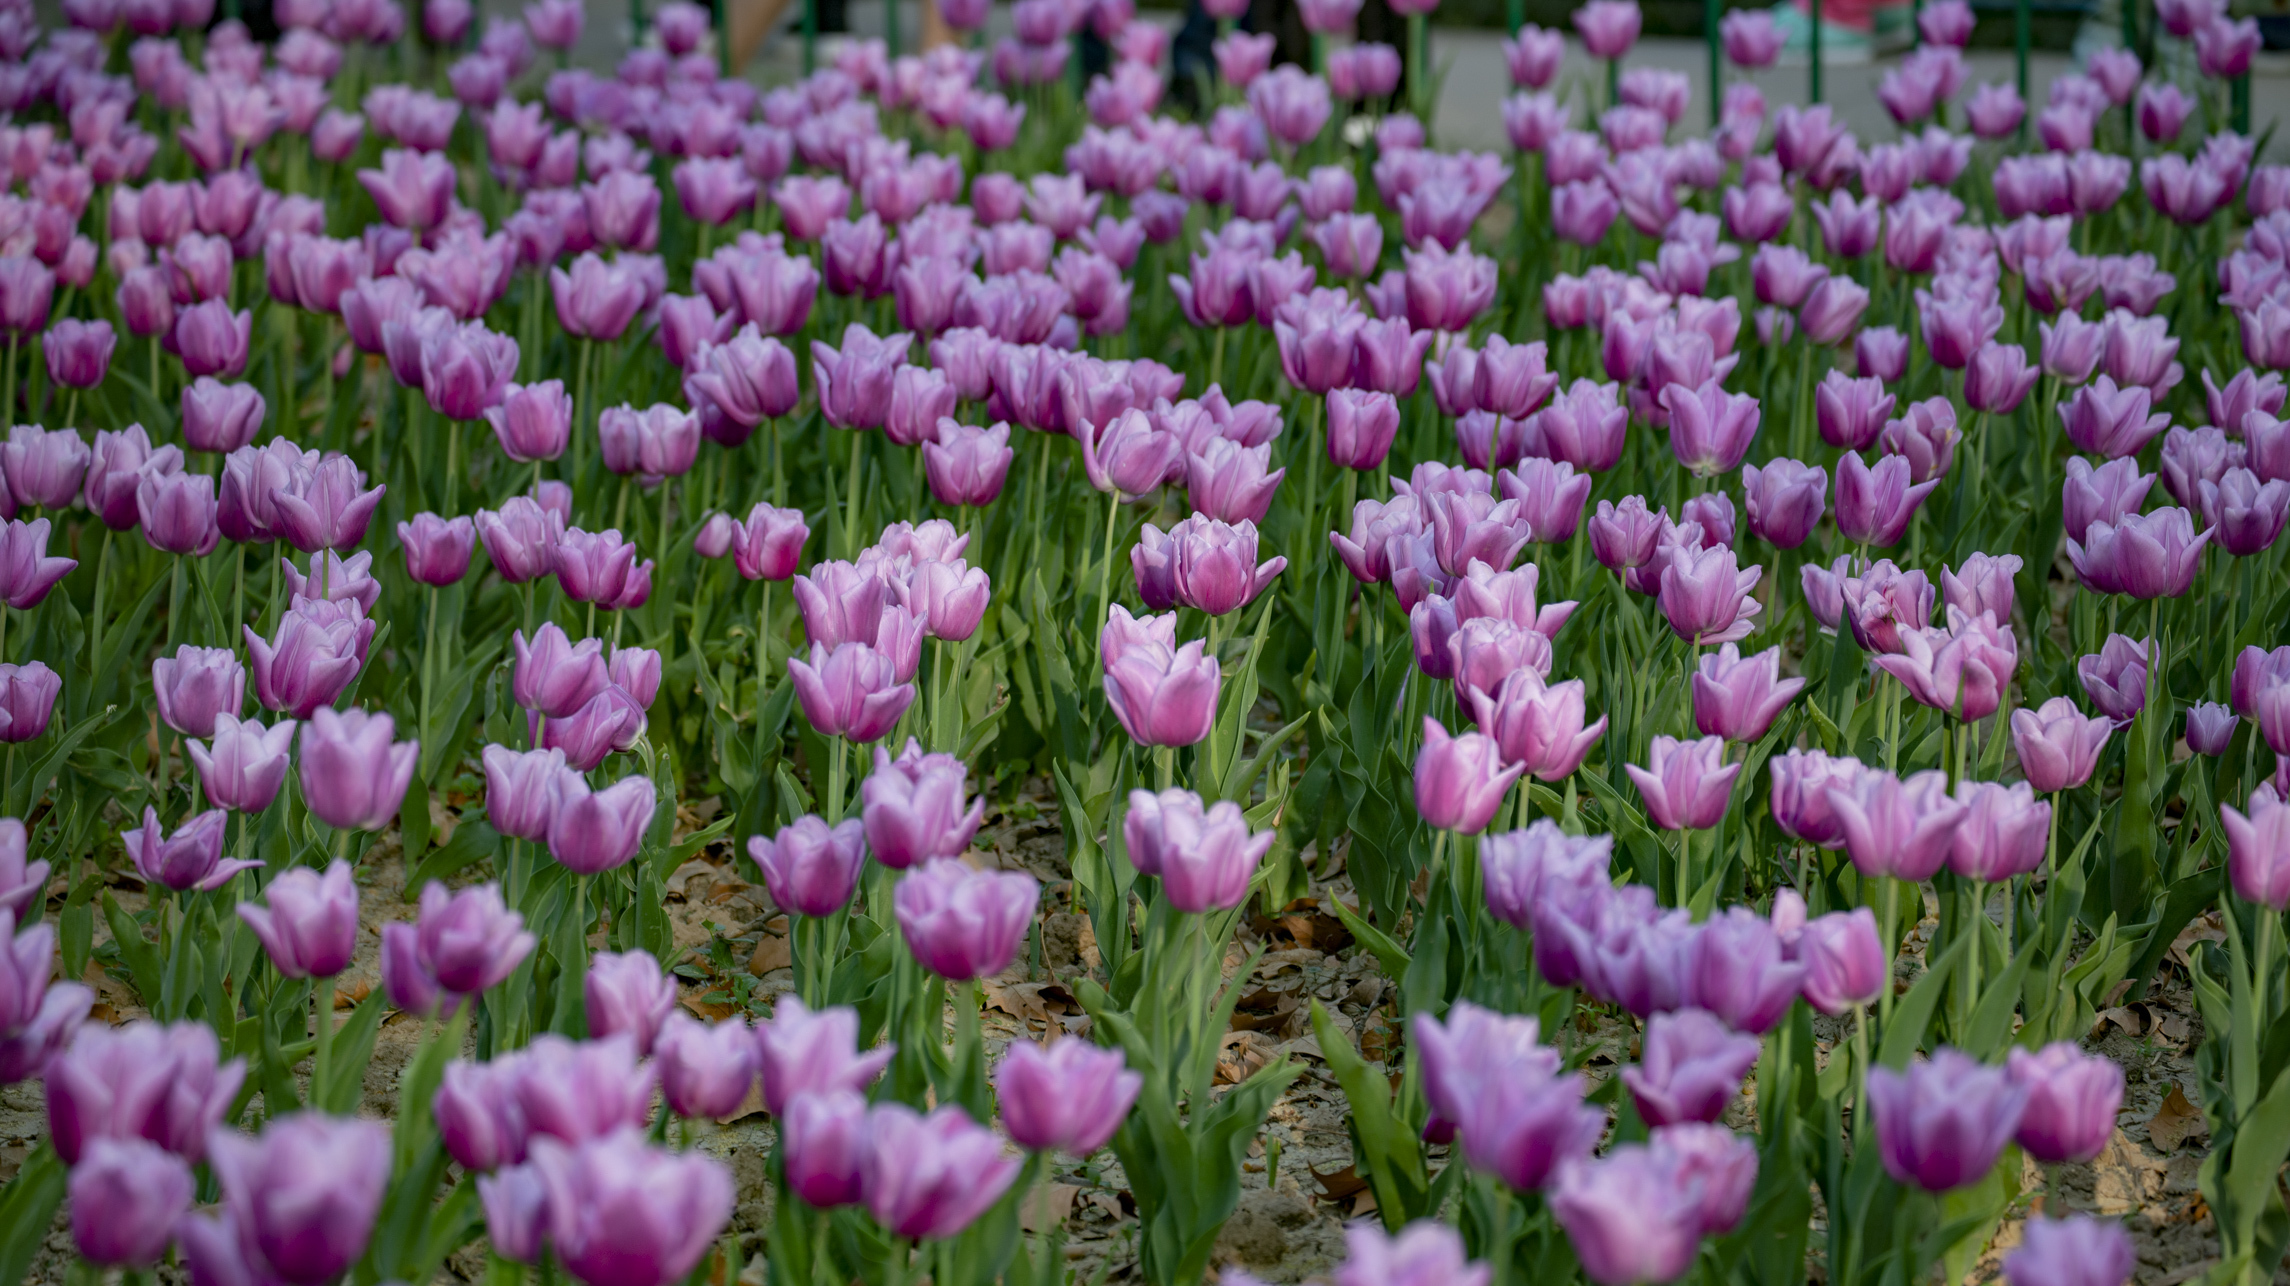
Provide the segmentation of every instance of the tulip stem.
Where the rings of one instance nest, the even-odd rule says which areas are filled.
[[[460,467],[459,446],[462,424],[459,419],[449,420],[446,468],[442,483],[445,495],[445,511],[447,518],[456,515],[460,488]]]
[[[1111,569],[1120,505],[1120,493],[1117,487],[1108,493],[1107,516],[1102,545],[1102,553],[1097,590],[1098,607],[1095,626],[1091,636],[1093,640],[1102,636],[1109,616],[1111,585]]]
[[[328,1110],[328,1088],[331,1072],[334,1024],[332,1011],[335,987],[331,976],[317,980],[313,995],[313,1015],[314,1060],[309,1099],[310,1105],[322,1112]]]
[[[433,689],[435,684],[434,665],[437,649],[438,588],[431,585],[428,594],[428,616],[425,647],[422,664],[422,695],[418,736],[425,742],[433,740],[430,728]]]
[[[846,557],[855,559],[859,546],[859,526],[858,519],[865,434],[864,429],[854,429],[852,436],[852,446],[847,483],[844,519],[844,544]]]
[[[1854,1065],[1854,1096],[1853,1100],[1854,1120],[1853,1134],[1856,1145],[1862,1140],[1865,1127],[1866,1078],[1870,1062],[1868,1024],[1868,1016],[1865,1004],[1857,1003],[1853,1006],[1854,1022],[1852,1037]],[[1889,985],[1882,994],[1889,996]]]
[[[771,473],[771,492],[772,502],[775,507],[784,507],[785,478],[781,463],[780,436],[780,418],[775,416],[768,419],[769,451],[769,462]]]
[[[96,667],[102,663],[105,628],[105,602],[111,556],[113,531],[107,524],[104,528],[97,565],[96,579],[93,591],[92,613],[89,619],[92,641],[89,656],[91,684],[95,677]],[[0,611],[0,662],[5,662],[6,656],[4,645],[5,613]]]
[[[847,776],[846,745],[841,737],[828,738],[830,762],[827,798],[823,803],[828,822],[832,826],[843,820],[844,798]]]
[[[182,554],[173,555],[168,615],[163,654],[172,654],[179,635],[178,625],[183,609],[182,601],[184,589],[184,560]]]
[[[1896,928],[1900,881],[1890,876],[1883,876],[1881,925],[1885,950],[1884,974],[1879,994],[1879,1014],[1882,1021],[1889,1022],[1893,1001],[1892,966],[1898,947],[1898,934]]]
[[[2269,1024],[2268,985],[2275,932],[2280,913],[2262,902],[2254,904],[2258,921],[2254,953],[2252,986],[2253,1010],[2260,1030],[2265,1030]]]

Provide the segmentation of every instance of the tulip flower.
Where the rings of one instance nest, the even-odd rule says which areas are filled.
[[[1721,1118],[1758,1056],[1759,1044],[1755,1037],[1734,1033],[1706,1010],[1689,1008],[1655,1015],[1647,1023],[1640,1064],[1623,1068],[1621,1074],[1644,1121],[1656,1127],[1687,1121],[1717,1121]]]
[[[201,1216],[187,1220],[180,1232],[190,1262],[200,1274],[258,1273],[272,1280],[311,1282],[334,1278],[363,1256],[388,1183],[391,1153],[388,1128],[376,1121],[330,1117],[306,1110],[275,1118],[253,1139],[226,1130],[214,1133],[212,1164],[224,1194],[228,1225]]]
[[[447,1065],[432,1101],[433,1116],[448,1153],[468,1171],[492,1172],[521,1164],[525,1160],[529,1134],[517,1098],[519,1063],[512,1057],[481,1064],[457,1061]]]
[[[1733,551],[1722,546],[1708,549],[1672,547],[1668,564],[1661,572],[1658,605],[1676,636],[1698,647],[1739,641],[1755,629],[1754,617],[1762,611],[1762,605],[1750,596],[1762,574],[1761,567],[1739,568]]]
[[[2110,634],[2100,652],[2079,658],[2076,673],[2089,699],[2119,729],[2127,727],[2146,706],[2151,663],[2159,661],[2159,649],[2152,640],[2135,641],[2122,634]]]
[[[1650,746],[1650,766],[1624,765],[1639,790],[1649,819],[1666,830],[1705,830],[1719,823],[1729,802],[1732,784],[1741,771],[1741,764],[1723,764],[1725,740],[1712,735],[1691,743],[1664,736],[1656,736]]]
[[[1492,738],[1476,731],[1451,736],[1436,719],[1425,716],[1423,744],[1414,769],[1415,803],[1419,815],[1435,828],[1472,835],[1486,828],[1512,785],[1525,770],[1524,763],[1505,764],[1501,750]]]
[[[1770,808],[1777,826],[1787,835],[1831,850],[1843,846],[1846,836],[1829,802],[1827,792],[1832,785],[1851,792],[1865,770],[1859,761],[1846,757],[1831,757],[1820,751],[1792,749],[1769,760],[1771,776]]]
[[[1038,902],[1038,886],[1033,877],[1022,872],[978,871],[955,859],[935,858],[919,864],[900,880],[894,891],[894,909],[902,934],[920,964],[950,981],[967,981],[997,973],[1006,968],[1022,942]]]
[[[394,723],[390,716],[354,709],[339,713],[321,705],[308,713],[300,737],[300,783],[303,798],[312,814],[332,827],[381,831],[396,813],[418,758],[418,742],[393,743]]]
[[[799,914],[823,918],[846,906],[855,891],[867,848],[860,819],[848,819],[831,828],[814,815],[805,815],[781,830],[777,837],[753,836],[747,843],[748,854],[760,867],[775,904]],[[874,784],[875,777],[861,784],[863,792]]]
[[[1938,485],[1937,477],[1913,484],[1910,460],[1900,455],[1884,455],[1873,469],[1850,451],[1839,461],[1836,487],[1838,532],[1848,540],[1885,547],[1897,546],[1926,496]]]
[[[1476,724],[1495,741],[1505,763],[1519,765],[1542,781],[1555,782],[1571,775],[1603,735],[1608,722],[1605,716],[1585,728],[1584,683],[1578,679],[1550,686],[1537,671],[1527,667],[1510,674],[1492,694],[1474,687],[1470,693],[1470,704]]]
[[[264,891],[269,906],[241,903],[237,912],[262,943],[269,958],[282,975],[292,978],[331,978],[346,970],[357,947],[359,894],[348,864],[336,859],[322,876],[311,867],[296,867],[277,876]]]
[[[602,790],[592,792],[580,776],[569,773],[558,776],[553,783],[556,797],[547,842],[552,857],[579,875],[592,875],[622,866],[634,857],[652,823],[656,801],[652,780],[639,774],[626,777]]]
[[[1849,786],[1829,785],[1825,796],[1844,837],[1847,854],[1862,874],[1919,882],[1930,877],[1948,859],[1965,807],[1948,795],[1946,774],[1936,770],[1913,774],[1905,781],[1885,771],[1863,770]]]
[[[1833,912],[1807,922],[1798,943],[1798,959],[1804,963],[1803,993],[1809,1004],[1832,1017],[1876,1001],[1888,979],[1890,963],[1871,910],[1862,906],[1849,911]]]
[[[2132,1240],[2120,1222],[2075,1214],[2064,1219],[2036,1218],[2027,1221],[2021,1245],[2003,1258],[2003,1274],[2008,1286],[2117,1286],[2130,1280],[2136,1263]]]
[[[1965,878],[1989,884],[2033,872],[2045,860],[2052,805],[2037,801],[2030,786],[2024,782],[2007,786],[1991,782],[1960,781],[1955,798],[1966,807],[1953,839],[1948,862],[1951,869]]]
[[[1956,1049],[1943,1047],[1928,1060],[1911,1064],[1905,1072],[1877,1066],[1868,1072],[1867,1092],[1876,1123],[1877,1142],[1885,1170],[1897,1181],[1937,1193],[1961,1187],[1985,1177],[2019,1125],[2029,1094],[2000,1068],[1984,1067]]]
[[[2281,802],[2271,788],[2262,788],[2249,799],[2247,814],[2229,805],[2220,805],[2221,824],[2228,843],[2230,880],[2236,895],[2246,901],[2278,910],[2290,905],[2290,806]]]
[[[631,1039],[640,1055],[649,1055],[664,1022],[677,1005],[676,981],[663,973],[656,959],[641,949],[622,953],[600,952],[591,957],[583,983],[584,1005],[590,1038],[599,1040],[625,1035]]]
[[[2011,1050],[2007,1066],[2011,1080],[2027,1092],[2027,1101],[2015,1134],[2016,1140],[2031,1157],[2048,1164],[2085,1163],[2096,1157],[2113,1134],[2124,1089],[2124,1075],[2120,1067],[2105,1057],[2087,1055],[2073,1043],[2062,1041],[2033,1052],[2020,1047]]]
[[[98,1138],[92,1141],[70,1173],[68,1192],[74,1245],[90,1264],[146,1269],[156,1264],[173,1242],[177,1222],[188,1212],[196,1186],[188,1163],[145,1140]]]
[[[620,1286],[664,1286],[687,1277],[731,1218],[734,1201],[733,1179],[723,1163],[702,1153],[668,1151],[647,1143],[638,1129],[626,1129],[569,1145],[549,1137],[535,1139],[531,1159],[547,1192],[550,1249],[573,1275],[584,1281],[611,1281]]]
[[[1140,1074],[1126,1068],[1119,1049],[1101,1049],[1069,1035],[1052,1042],[1046,1050],[1029,1042],[1013,1042],[996,1075],[996,1089],[1004,1123],[1013,1140],[1035,1152],[1057,1151],[1084,1160],[1104,1146],[1124,1119],[1143,1085]]]

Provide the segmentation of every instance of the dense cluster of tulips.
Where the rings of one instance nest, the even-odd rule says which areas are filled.
[[[1312,1057],[1342,1090],[1377,1221],[1353,1226],[1337,1283],[1955,1281],[2016,1221],[2015,1286],[2122,1283],[2133,1265],[2123,1227],[2067,1211],[2056,1179],[2113,1138],[2125,1074],[2082,1046],[2097,1010],[2173,971],[2196,1000],[2215,1283],[2269,1280],[2287,1247],[2289,760],[2290,671],[2282,536],[2290,495],[2290,178],[2225,121],[2258,35],[2215,0],[2158,0],[2151,48],[2096,54],[2035,112],[2007,85],[1965,91],[1969,6],[1936,0],[1878,90],[1900,137],[1864,146],[1823,106],[1773,111],[1747,81],[1713,89],[1713,129],[1691,136],[1686,78],[1626,62],[1640,25],[1631,0],[1590,0],[1573,22],[1604,76],[1564,75],[1567,38],[1529,26],[1508,43],[1510,156],[1439,151],[1393,99],[1426,83],[1390,46],[1346,42],[1359,0],[1305,0],[1318,69],[1280,65],[1229,0],[1196,121],[1163,110],[1169,37],[1122,0],[1017,0],[1014,38],[899,57],[857,40],[795,86],[720,79],[707,10],[668,3],[610,77],[566,66],[582,6],[541,0],[478,31],[464,1],[280,0],[271,46],[200,0],[65,0],[66,30],[0,7],[0,411],[0,1082],[35,1082],[50,1129],[0,1192],[0,1278],[181,1263],[198,1286],[426,1281],[474,1245],[493,1283],[735,1281],[758,1252],[773,1282],[1065,1282],[1063,1229],[1021,1215],[1056,1174],[1122,1187],[1135,1209],[1117,1255],[1156,1286],[1202,1281],[1273,1111]],[[1235,1072],[1226,1038],[1277,913],[1312,898],[1390,982],[1380,1006],[1309,1007],[1310,1045]],[[1084,1031],[987,1046],[981,984],[1040,971],[1046,916],[1085,913]],[[695,856],[749,874],[784,918],[793,978],[743,969],[730,927],[679,946],[666,888]],[[1052,807],[1066,843],[1056,886],[976,843],[984,822]],[[772,1124],[767,1194],[740,1194],[709,1140],[758,1101]],[[1734,65],[1777,58],[1769,13],[1724,19]],[[419,1040],[393,1084],[368,1067],[391,1010]],[[1113,52],[1085,86],[1068,59],[1085,25]],[[984,0],[942,0],[959,33],[984,26]],[[2214,907],[2223,940],[2167,949]],[[66,1218],[80,1268],[45,1249]]]

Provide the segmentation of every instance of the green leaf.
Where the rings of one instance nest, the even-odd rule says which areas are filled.
[[[1344,1093],[1368,1164],[1368,1172],[1387,1231],[1396,1233],[1413,1219],[1432,1213],[1425,1202],[1430,1188],[1419,1138],[1393,1110],[1391,1087],[1357,1052],[1346,1035],[1336,1029],[1318,999],[1311,1002],[1311,1023],[1322,1054]]]
[[[1898,1070],[1905,1067],[1924,1040],[1934,1014],[1945,995],[1951,977],[1967,947],[1975,939],[1968,935],[1961,935],[1947,947],[1895,1006],[1883,1034],[1876,1058],[1877,1065]]]
[[[461,823],[448,843],[424,855],[406,880],[404,898],[410,902],[418,899],[421,890],[431,881],[442,881],[475,864],[496,856],[502,846],[502,837],[485,821],[473,820]]]
[[[20,781],[6,783],[4,791],[11,813],[18,816],[28,815],[50,782],[56,777],[66,759],[90,736],[123,716],[124,711],[117,707],[112,707],[88,717],[64,733],[47,755]]]
[[[1408,948],[1348,907],[1337,896],[1331,895],[1325,899],[1326,908],[1333,912],[1355,939],[1365,946],[1375,955],[1385,974],[1397,985],[1403,984],[1411,959]]]
[[[349,1019],[335,1032],[330,1083],[318,1097],[320,1109],[336,1115],[349,1115],[355,1112],[363,1095],[364,1081],[382,1017],[387,1007],[385,987],[375,987],[354,1008]],[[324,985],[331,989],[331,980]],[[327,1021],[333,1020],[329,1011]]]
[[[66,1192],[68,1169],[54,1151],[52,1140],[43,1139],[25,1160],[0,1197],[0,1286],[15,1286],[22,1281],[32,1261],[45,1242]]]
[[[155,947],[145,939],[142,925],[120,907],[113,895],[107,890],[102,895],[103,910],[123,965],[127,968],[130,980],[147,1007],[155,1006],[161,997],[163,985],[162,967]]]

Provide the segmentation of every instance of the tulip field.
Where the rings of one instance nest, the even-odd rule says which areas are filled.
[[[1121,0],[1016,0],[1011,38],[983,38],[989,0],[940,0],[954,44],[830,40],[815,71],[770,89],[726,75],[707,8],[664,4],[615,68],[577,68],[578,0],[479,19],[467,0],[276,0],[270,43],[209,0],[0,1],[0,1126],[0,1283],[704,1286],[1333,1282],[1337,1286],[2270,1283],[2290,1253],[2290,575],[2290,176],[2238,122],[2259,29],[2217,0],[2158,0],[2034,103],[2009,83],[1968,84],[1966,0],[1926,0],[1913,50],[1875,73],[1896,133],[1857,139],[1825,105],[1769,102],[1743,75],[1782,52],[1772,11],[1727,13],[1708,129],[1687,77],[1632,62],[1640,9],[1601,0],[1510,39],[1505,152],[1441,150],[1422,58],[1349,38],[1360,0],[1302,0],[1311,65],[1285,63],[1220,0],[1214,75],[1172,87],[1168,30]],[[1252,1254],[1279,1209],[1326,1231],[1316,1255]],[[1419,38],[1434,0],[1392,0]]]

